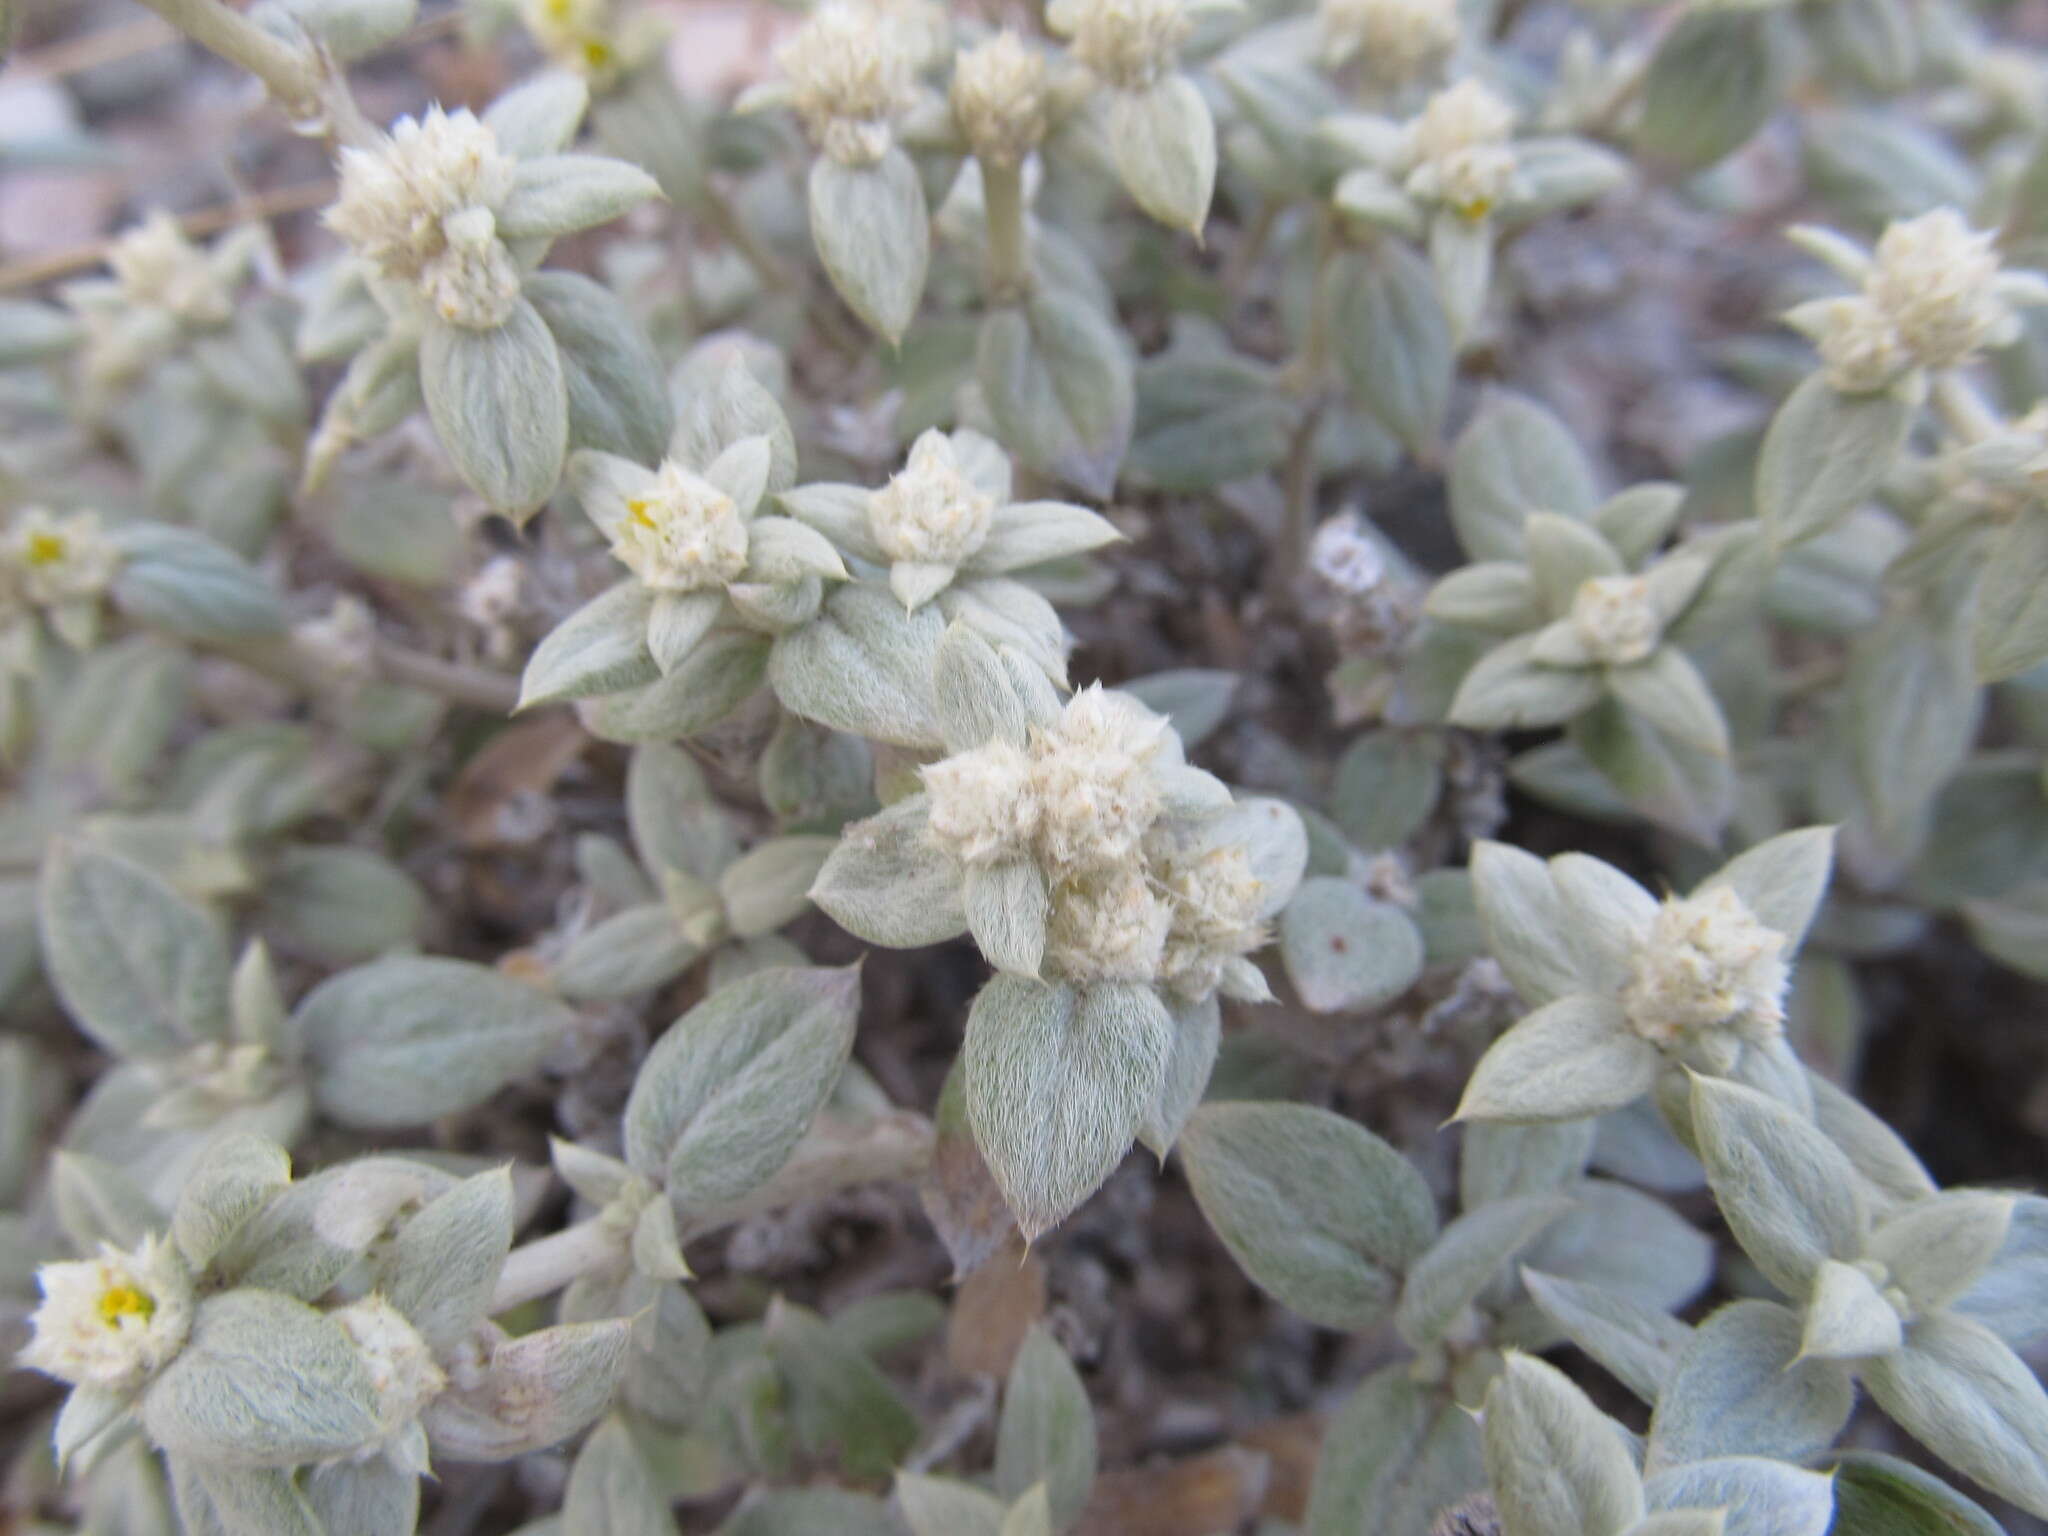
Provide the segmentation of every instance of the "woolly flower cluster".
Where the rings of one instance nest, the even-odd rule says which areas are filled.
[[[1509,192],[1518,168],[1511,142],[1516,119],[1513,107],[1479,80],[1467,78],[1433,95],[1406,129],[1407,191],[1420,202],[1443,204],[1472,219],[1482,218]]]
[[[1193,25],[1182,0],[1056,0],[1047,8],[1047,21],[1053,30],[1070,39],[1073,57],[1108,84],[1122,90],[1145,90],[1176,67],[1179,48]]]
[[[416,293],[444,321],[471,329],[490,329],[506,322],[520,294],[519,266],[497,233],[495,213],[512,191],[516,163],[500,146],[491,128],[465,109],[449,114],[434,106],[421,119],[402,118],[378,148],[342,151],[339,195],[324,220],[380,278]]]
[[[96,1258],[43,1265],[37,1276],[43,1300],[32,1318],[33,1339],[20,1356],[20,1363],[72,1384],[119,1390],[136,1387],[168,1363],[183,1346],[191,1326],[194,1301],[191,1279],[176,1251],[154,1235],[130,1253],[105,1244]]]
[[[1461,36],[1456,0],[1322,0],[1317,10],[1321,56],[1327,67],[1340,67],[1357,58],[1371,78],[1387,86],[1406,83],[1441,65],[1455,49]]]
[[[1636,949],[1632,972],[1621,1001],[1632,1028],[1642,1037],[1677,1055],[1693,1057],[1710,1070],[1728,1071],[1743,1043],[1767,1044],[1782,1031],[1788,974],[1785,936],[1760,922],[1734,890],[1720,885],[1687,898],[1666,900],[1658,909]]]
[[[1966,363],[1983,348],[2007,345],[2019,334],[2015,305],[2048,303],[2048,283],[2035,273],[2001,271],[1993,233],[1973,230],[1957,210],[1942,208],[1889,225],[1867,259],[1836,237],[1808,233],[1806,243],[1862,287],[1858,294],[1799,305],[1787,319],[1815,339],[1829,383],[1844,393],[1866,393],[1885,388],[1911,368],[1949,369]]]
[[[133,304],[158,307],[193,326],[215,326],[231,318],[233,303],[228,287],[203,250],[191,243],[174,217],[158,209],[141,224],[115,241],[105,257],[124,298]]]
[[[945,434],[934,430],[919,435],[901,471],[867,499],[868,522],[877,544],[892,561],[956,567],[982,546],[989,532],[997,501],[964,473],[953,444]]]
[[[1004,31],[958,56],[950,88],[950,103],[956,121],[978,158],[989,163],[1013,165],[1024,159],[1042,140],[1047,128],[1047,71],[1043,57],[1011,31]]]
[[[645,586],[658,591],[690,592],[722,587],[736,579],[745,568],[749,546],[748,528],[731,496],[672,460],[665,460],[646,489],[625,501],[625,513],[613,535],[612,552]]]
[[[26,508],[13,518],[0,545],[0,571],[11,594],[33,606],[43,607],[96,598],[111,584],[120,567],[120,554],[104,533],[97,514],[87,511],[58,515],[41,508]]]
[[[1628,665],[1645,660],[1657,647],[1663,624],[1651,595],[1647,578],[1640,576],[1605,576],[1588,578],[1575,592],[1568,614],[1568,623],[1592,660],[1607,665]]]
[[[1028,857],[1045,876],[1049,897],[1045,959],[1049,974],[1072,981],[1160,982],[1189,997],[1214,993],[1229,962],[1265,941],[1260,905],[1266,893],[1242,846],[1205,844],[1198,830],[1169,819],[1159,771],[1179,760],[1171,726],[1128,696],[1094,687],[1075,693],[1055,723],[1034,733],[1024,748],[997,741],[924,768],[931,840],[959,864],[973,870]]]
[[[817,146],[832,159],[847,166],[870,165],[881,159],[891,146],[893,121],[913,103],[916,56],[904,31],[874,6],[829,0],[778,50],[777,61],[790,85],[791,103]]]

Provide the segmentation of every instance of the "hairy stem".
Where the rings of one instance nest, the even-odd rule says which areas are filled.
[[[986,210],[987,236],[986,294],[992,304],[1008,304],[1022,297],[1029,287],[1021,164],[982,160],[981,164]]]
[[[558,1291],[577,1278],[617,1261],[624,1254],[624,1235],[593,1217],[525,1244],[510,1253],[501,1271],[488,1309],[496,1315]]]
[[[140,0],[191,39],[260,80],[277,104],[296,123],[309,123],[343,143],[361,145],[373,142],[376,133],[362,114],[341,75],[322,56],[297,47],[264,30],[219,0]]]
[[[1974,445],[1998,434],[2004,426],[1997,412],[1967,377],[1955,371],[1947,371],[1936,376],[1931,391],[1931,402],[1944,427],[1964,445]]]

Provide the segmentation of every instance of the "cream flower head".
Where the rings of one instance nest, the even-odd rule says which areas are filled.
[[[1317,13],[1321,55],[1326,66],[1339,67],[1356,58],[1374,79],[1390,86],[1411,82],[1442,63],[1455,49],[1461,36],[1457,0],[1321,0]]]
[[[648,587],[659,591],[690,592],[722,587],[736,579],[746,567],[749,539],[746,522],[729,494],[672,460],[664,461],[645,490],[625,501],[625,513],[612,535],[612,553]]]
[[[1205,997],[1218,989],[1227,963],[1263,946],[1270,934],[1262,915],[1268,889],[1254,872],[1246,847],[1232,843],[1188,853],[1167,855],[1157,866],[1157,876],[1173,918],[1160,968],[1161,979],[1171,990],[1189,997]]]
[[[142,223],[119,237],[108,250],[107,264],[129,303],[156,306],[193,325],[212,326],[225,322],[232,314],[233,302],[227,286],[204,251],[190,241],[176,219],[159,208]]]
[[[418,119],[402,118],[378,148],[342,150],[340,192],[324,220],[379,277],[418,292],[445,321],[470,328],[488,328],[504,323],[521,288],[517,264],[496,233],[494,212],[512,192],[516,167],[490,127],[466,109],[450,114],[435,106]]]
[[[1636,948],[1631,975],[1620,999],[1632,1029],[1644,1038],[1679,1055],[1695,1054],[1713,1071],[1727,1071],[1742,1042],[1766,1043],[1782,1032],[1788,977],[1785,935],[1759,921],[1735,891],[1723,884],[1685,898],[1669,898],[1660,905]]]
[[[1176,67],[1179,48],[1193,24],[1182,0],[1055,0],[1047,9],[1047,21],[1052,30],[1070,39],[1073,57],[1108,84],[1121,90],[1143,90]]]
[[[1483,217],[1509,192],[1517,172],[1512,140],[1516,117],[1513,107],[1481,81],[1469,77],[1433,95],[1418,116],[1407,125],[1408,192],[1419,200],[1444,204],[1471,218]]]
[[[957,123],[979,159],[998,164],[1017,164],[1035,149],[1047,131],[1047,69],[1043,56],[1011,31],[1006,30],[957,56],[948,97]]]
[[[1653,600],[1647,577],[1622,575],[1589,577],[1574,592],[1567,620],[1592,660],[1606,665],[1628,665],[1645,660],[1656,649],[1664,623]]]
[[[112,582],[120,567],[120,553],[103,532],[97,514],[87,511],[59,515],[33,506],[18,513],[8,528],[0,552],[18,595],[34,606],[49,606],[74,600],[98,598]]]
[[[194,1301],[191,1279],[178,1253],[164,1240],[151,1235],[129,1253],[104,1243],[96,1258],[43,1265],[37,1275],[43,1300],[32,1318],[33,1339],[20,1356],[20,1363],[73,1384],[118,1390],[134,1388],[165,1366],[182,1347],[191,1329]]]
[[[827,0],[777,52],[776,58],[791,87],[791,103],[815,143],[833,160],[851,166],[874,164],[890,149],[894,121],[914,102],[916,57],[903,30],[875,6],[842,0]]]
[[[904,468],[868,498],[868,521],[875,540],[890,561],[955,567],[981,547],[988,534],[997,501],[964,473],[951,440],[938,429],[928,429],[914,442]]]
[[[1046,937],[1046,970],[1052,975],[1074,982],[1152,982],[1159,976],[1173,917],[1171,908],[1153,889],[1143,870],[1126,866],[1089,871],[1058,884],[1051,890]]]
[[[1996,291],[1999,263],[1993,233],[1973,231],[1956,209],[1938,208],[1916,218],[1890,224],[1879,239],[1865,291],[1872,303],[1890,319],[1904,348],[1923,366],[1938,368],[1957,366],[1987,344],[2010,339],[2011,313]]]

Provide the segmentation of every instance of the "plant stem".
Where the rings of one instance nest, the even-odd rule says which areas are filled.
[[[392,682],[422,689],[454,702],[492,713],[510,715],[517,706],[520,680],[505,673],[455,663],[380,639],[376,647],[376,659],[382,675]]]
[[[297,124],[313,124],[342,143],[362,145],[374,142],[375,135],[342,78],[323,57],[298,48],[263,29],[218,0],[140,0],[191,39],[259,79],[279,106]]]
[[[1996,435],[2004,426],[1996,411],[1968,378],[1957,372],[1949,371],[1939,374],[1934,380],[1931,392],[1933,406],[1946,429],[1965,445],[1974,445]]]
[[[991,304],[1009,304],[1022,297],[1029,287],[1021,164],[981,160],[987,231],[987,296]]]
[[[705,177],[696,208],[707,224],[749,264],[765,289],[782,292],[792,286],[790,276],[780,260],[761,242],[723,192],[710,178]]]
[[[488,1310],[494,1314],[505,1312],[562,1289],[575,1279],[618,1260],[624,1252],[623,1235],[593,1217],[523,1245],[511,1252],[501,1270]]]

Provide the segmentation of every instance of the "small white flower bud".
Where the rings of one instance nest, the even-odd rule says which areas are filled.
[[[1105,691],[1098,685],[1079,691],[1069,700],[1058,723],[1033,741],[1033,785],[1039,807],[1037,842],[1042,861],[1054,870],[1128,863],[1137,857],[1142,839],[1163,809],[1154,770],[1171,729],[1167,722],[1125,694]]]
[[[1596,662],[1611,665],[1629,665],[1643,660],[1655,650],[1663,627],[1649,593],[1648,579],[1638,576],[1601,576],[1585,579],[1574,594],[1568,616],[1573,631]]]
[[[1421,200],[1442,203],[1473,220],[1487,215],[1509,190],[1517,172],[1511,141],[1516,118],[1513,107],[1476,78],[1467,78],[1433,95],[1408,128],[1409,193]]]
[[[1922,367],[1945,368],[1959,365],[2008,328],[2011,314],[1996,290],[1999,265],[1993,233],[1974,231],[1954,208],[1938,208],[1916,218],[1889,224],[1875,247],[1873,267],[1866,282],[1866,295],[1891,321],[1903,346]]]
[[[813,140],[832,159],[850,166],[873,164],[891,146],[893,121],[913,103],[916,64],[903,32],[873,6],[829,0],[777,52],[777,62],[790,82],[793,106]]]
[[[1049,7],[1048,19],[1055,29],[1070,38],[1072,51],[1078,61],[1112,87],[1125,90],[1144,90],[1176,67],[1179,48],[1193,25],[1182,0],[1072,0],[1071,4]]]
[[[1218,988],[1226,962],[1263,946],[1269,934],[1259,912],[1267,888],[1253,870],[1244,846],[1229,845],[1184,857],[1166,857],[1156,871],[1173,919],[1161,964],[1160,977],[1174,992],[1197,999],[1209,996]]]
[[[180,1351],[189,1333],[193,1309],[192,1283],[181,1258],[169,1244],[152,1235],[131,1253],[103,1244],[98,1258],[44,1265],[36,1275],[43,1299],[31,1321],[33,1336],[19,1363],[71,1383],[113,1389],[135,1388],[165,1365]]]
[[[723,586],[737,579],[745,568],[749,545],[747,526],[730,496],[673,460],[664,460],[651,487],[626,502],[626,514],[612,543],[613,554],[648,587],[664,591],[695,591]]]
[[[1695,1057],[1712,1070],[1725,1070],[1742,1041],[1764,1043],[1781,1033],[1788,976],[1785,936],[1760,922],[1731,887],[1718,886],[1690,897],[1668,899],[1660,906],[1636,951],[1632,974],[1621,996],[1624,1009],[1637,1034],[1678,1055]]]
[[[1033,763],[1023,750],[1000,741],[950,757],[919,770],[930,801],[929,833],[939,846],[963,865],[986,866],[1027,852],[1038,827],[1038,803],[1032,783]]]
[[[112,582],[120,569],[120,553],[104,535],[97,514],[85,510],[60,516],[41,508],[30,507],[15,516],[0,547],[0,559],[19,597],[34,607],[99,597]]]
[[[1357,58],[1371,78],[1384,85],[1399,85],[1412,81],[1438,66],[1454,51],[1461,35],[1456,0],[1322,0],[1318,7],[1318,26],[1324,63],[1335,68]]]
[[[212,326],[226,322],[233,310],[232,297],[204,252],[187,239],[176,218],[158,209],[141,224],[118,238],[108,250],[107,263],[126,298],[131,304],[156,306],[195,326]]]
[[[1052,975],[1075,982],[1115,981],[1149,983],[1158,978],[1172,920],[1171,908],[1154,892],[1141,870],[1126,866],[1092,871],[1057,885],[1053,892],[1047,928],[1046,969]]]
[[[868,520],[875,539],[892,561],[955,566],[983,545],[989,531],[996,501],[962,473],[950,439],[935,428],[920,435],[910,452],[904,469],[868,498]]]
[[[1047,128],[1047,70],[1043,56],[1007,29],[957,57],[950,89],[950,103],[957,123],[980,160],[1009,166],[1025,159],[1043,139]]]
[[[1867,297],[1856,295],[1827,302],[1816,345],[1829,383],[1838,391],[1852,394],[1873,392],[1887,386],[1913,363],[1888,315]]]
[[[1388,574],[1383,552],[1366,533],[1362,520],[1353,512],[1329,518],[1319,526],[1310,544],[1309,569],[1337,593],[1353,598],[1364,597],[1380,587]]]

